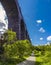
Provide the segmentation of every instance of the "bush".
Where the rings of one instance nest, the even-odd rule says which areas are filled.
[[[6,44],[6,43],[3,45],[4,49],[4,53],[5,57],[10,58],[14,57],[15,56],[20,57],[18,58],[23,58],[23,56],[28,55],[30,55],[32,50],[31,50],[30,46],[31,47],[30,43],[26,42],[24,41],[26,40],[22,40],[20,41],[16,41],[15,43],[11,44]],[[29,52],[29,50],[30,50],[30,51]]]

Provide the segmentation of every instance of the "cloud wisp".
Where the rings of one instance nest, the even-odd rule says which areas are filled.
[[[42,26],[39,30],[39,32],[45,33],[45,30]]]
[[[51,41],[51,36],[48,36],[47,39],[47,41]]]
[[[39,24],[42,23],[42,20],[37,20],[35,21]]]
[[[40,40],[42,41],[43,39],[41,36]]]

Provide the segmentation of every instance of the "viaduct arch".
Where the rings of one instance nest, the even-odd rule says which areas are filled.
[[[26,39],[30,40],[27,30],[26,26],[24,22],[22,14],[18,3],[18,0],[0,0],[0,1],[2,4],[6,12],[8,19],[8,28],[11,29],[16,32],[17,36],[18,41],[19,40],[23,40]]]

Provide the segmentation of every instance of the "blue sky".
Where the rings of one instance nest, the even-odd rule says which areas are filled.
[[[28,31],[28,32],[33,45],[42,45],[42,44],[49,44],[49,42],[51,42],[51,1],[50,0],[18,0],[19,1],[19,5],[20,5],[21,9]],[[8,23],[6,23],[6,22],[8,22],[8,20],[5,20],[6,13],[3,7],[2,7],[2,4],[0,3],[0,31],[5,31],[8,27],[6,24],[8,24]],[[1,24],[5,24],[5,26],[1,26]],[[5,30],[2,29],[5,29]],[[3,22],[3,23],[2,23]],[[4,22],[5,22],[5,23]],[[1,33],[1,32],[0,32]]]
[[[20,5],[23,16],[28,30],[30,37],[31,40],[33,45],[37,45],[44,44],[51,42],[51,0],[18,0]]]

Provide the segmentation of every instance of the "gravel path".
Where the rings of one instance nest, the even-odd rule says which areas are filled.
[[[33,55],[28,58],[26,58],[28,59],[16,65],[35,65],[35,57]]]

